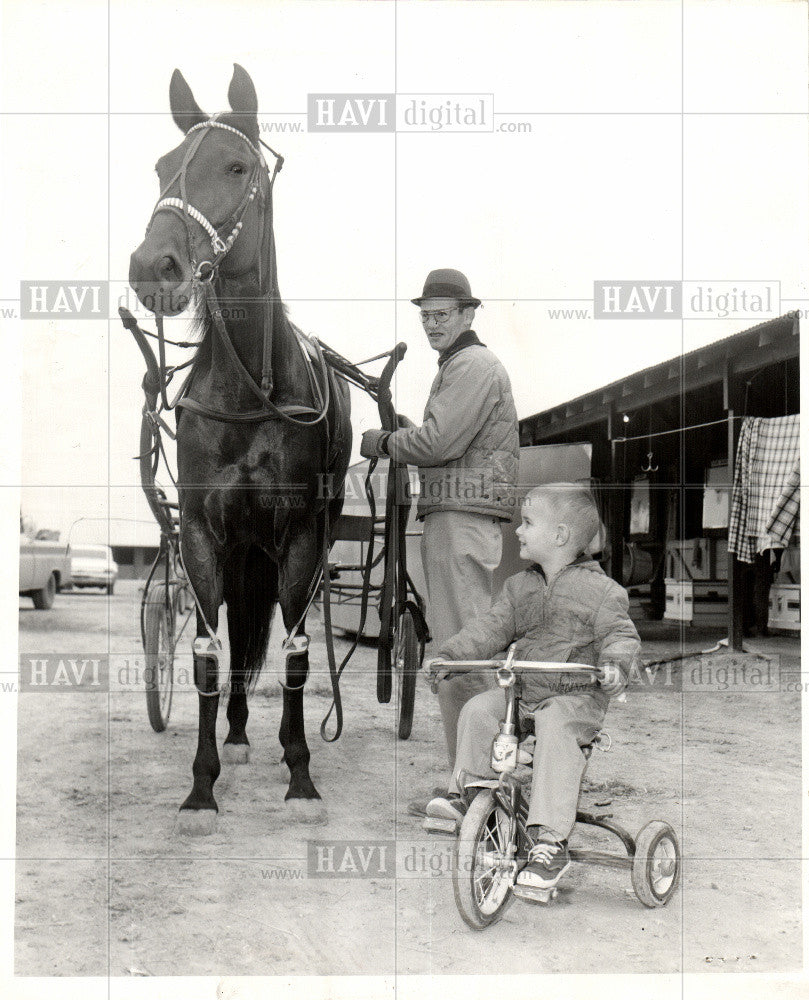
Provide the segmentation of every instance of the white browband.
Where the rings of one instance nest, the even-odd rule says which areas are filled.
[[[223,240],[216,229],[203,213],[189,203],[185,203],[182,199],[174,197],[168,197],[159,201],[153,211],[152,216],[162,209],[175,209],[182,213],[186,214],[200,224],[210,238],[214,254],[224,254],[229,251],[242,227],[241,218],[237,223],[227,240]],[[243,139],[266,169],[266,163],[261,152],[250,140],[245,134],[236,128],[212,118],[192,126],[186,134],[202,129],[217,128],[231,132]],[[258,190],[258,185],[254,184],[247,201],[253,201]]]
[[[202,122],[193,126],[188,130],[187,135],[199,129],[212,127],[219,128],[234,133],[244,140],[259,159],[260,160],[264,159],[260,151],[244,133],[232,126],[218,121],[214,118]]]

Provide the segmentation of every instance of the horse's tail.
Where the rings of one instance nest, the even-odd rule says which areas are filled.
[[[247,691],[258,678],[264,663],[269,639],[271,623],[278,595],[278,567],[262,549],[254,545],[244,545],[234,551],[224,567],[224,599],[227,604],[228,629],[230,645],[231,677],[234,686],[243,684]]]

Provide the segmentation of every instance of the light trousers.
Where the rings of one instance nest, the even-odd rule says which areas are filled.
[[[502,534],[499,520],[491,515],[454,511],[439,511],[425,516],[421,545],[421,551],[427,589],[427,619],[432,639],[431,648],[433,656],[445,641],[459,632],[468,621],[489,610],[492,602],[494,572],[500,563],[502,552]],[[462,675],[442,682],[439,686],[438,696],[450,767],[454,763],[459,713],[465,703],[476,694],[493,689],[495,684],[493,673],[487,672]]]
[[[521,705],[522,715],[533,714],[536,739],[527,825],[542,825],[558,840],[566,839],[575,823],[581,781],[587,761],[580,747],[591,742],[600,729],[606,712],[591,695],[577,693],[550,697],[537,707]],[[505,713],[505,692],[500,688],[475,695],[460,712],[455,769],[448,789],[457,793],[462,791],[459,780],[463,775],[490,778],[499,776],[491,768],[491,747]]]

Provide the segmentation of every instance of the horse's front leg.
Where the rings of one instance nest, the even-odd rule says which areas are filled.
[[[279,738],[284,750],[283,759],[290,770],[290,781],[285,800],[297,818],[311,822],[323,822],[327,814],[309,774],[310,752],[306,741],[303,706],[303,693],[309,670],[308,643],[304,619],[300,624],[286,651],[285,678],[283,689],[283,710]],[[279,597],[285,627],[288,631],[295,626],[304,610],[312,582],[317,571],[320,554],[318,520],[313,517],[300,521],[292,530],[290,544],[280,566]]]
[[[215,633],[218,626],[219,609],[222,599],[222,573],[213,540],[200,524],[190,521],[183,525],[181,548],[185,567],[199,604],[197,611],[197,637],[193,650],[194,680],[198,691],[199,713],[197,752],[192,766],[193,788],[180,808],[176,829],[179,833],[205,835],[214,831],[218,807],[213,794],[213,786],[220,773],[220,764],[216,744],[216,726],[219,698],[219,684],[227,679],[227,664],[221,654],[221,644],[213,641],[206,625]]]

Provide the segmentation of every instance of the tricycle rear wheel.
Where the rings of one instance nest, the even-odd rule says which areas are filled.
[[[657,820],[649,823],[641,829],[636,838],[636,848],[632,863],[631,873],[633,888],[638,899],[647,907],[654,908],[666,905],[676,890],[679,880],[681,862],[679,844],[673,828],[665,822]]]

